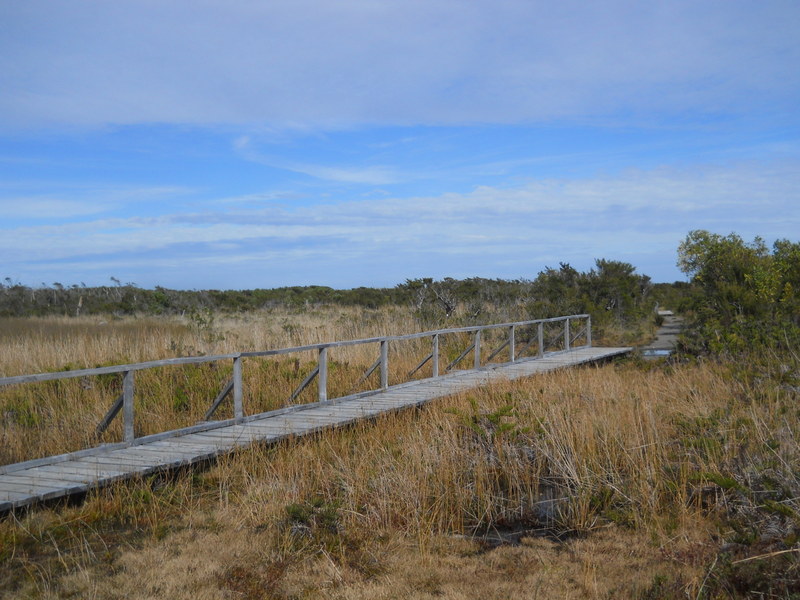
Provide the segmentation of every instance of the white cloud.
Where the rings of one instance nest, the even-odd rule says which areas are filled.
[[[59,188],[59,192],[38,192],[45,184],[29,182],[6,182],[0,183],[0,219],[6,219],[11,222],[18,219],[49,221],[55,220],[62,221],[93,215],[100,215],[127,205],[140,207],[142,203],[153,202],[161,202],[188,194],[193,191],[189,188],[177,186],[132,186],[80,185],[57,183],[46,183],[48,189]]]
[[[0,219],[51,219],[53,215],[58,215],[60,219],[68,219],[103,213],[106,207],[90,201],[74,201],[51,197],[23,196],[5,197],[0,202]]]
[[[10,273],[52,271],[55,278],[65,264],[95,272],[99,265],[118,264],[115,272],[126,278],[123,267],[156,278],[161,265],[182,264],[182,278],[196,280],[195,287],[215,287],[214,279],[227,274],[207,269],[208,264],[265,266],[280,262],[281,268],[313,283],[354,276],[364,263],[385,262],[384,277],[402,282],[419,263],[448,275],[471,274],[470,266],[485,268],[487,276],[520,276],[531,270],[563,260],[588,267],[596,257],[634,259],[638,256],[660,255],[654,267],[675,275],[674,249],[690,229],[707,228],[724,234],[735,230],[747,239],[759,234],[767,238],[795,237],[800,225],[800,164],[770,165],[745,163],[737,165],[633,171],[596,179],[534,181],[511,189],[480,187],[467,194],[446,194],[434,197],[376,199],[297,207],[229,207],[223,212],[173,213],[147,218],[94,219],[70,224],[6,228],[0,237],[0,251]],[[490,264],[505,265],[506,272],[490,272]],[[338,284],[369,284],[361,279]],[[268,282],[273,286],[289,283],[284,280]]]
[[[319,0],[153,2],[149,0],[120,3],[77,0],[67,3],[30,0],[3,4],[4,33],[0,38],[0,113],[3,126],[158,122],[310,124],[330,126],[357,123],[508,123],[564,117],[656,114],[663,111],[709,113],[794,106],[798,100],[800,49],[796,38],[800,8],[796,2],[731,0],[721,3],[680,0],[667,3],[644,3],[627,0],[540,2],[517,0],[461,2],[454,0],[407,0],[403,2],[330,2]]]
[[[257,151],[248,136],[241,136],[234,142],[234,148],[245,159],[274,168],[304,174],[322,180],[344,183],[354,183],[374,185],[385,185],[398,182],[401,178],[393,169],[383,166],[361,167],[335,167],[292,161],[273,156],[263,154]]]

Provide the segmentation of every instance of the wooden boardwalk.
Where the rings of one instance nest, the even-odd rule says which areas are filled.
[[[344,426],[389,412],[419,405],[497,380],[512,380],[553,370],[606,359],[629,352],[631,348],[582,347],[499,365],[493,365],[403,384],[361,395],[317,402],[241,418],[236,422],[199,431],[177,431],[139,438],[126,444],[110,444],[73,453],[0,467],[0,512],[84,492],[116,481],[202,462],[254,443],[273,443],[291,436],[300,436],[324,429]]]

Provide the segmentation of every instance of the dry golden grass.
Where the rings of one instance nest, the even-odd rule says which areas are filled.
[[[760,395],[726,365],[705,363],[652,367],[628,363],[547,374],[521,382],[494,385],[348,429],[266,447],[255,447],[223,459],[205,471],[124,484],[93,494],[78,507],[40,508],[0,523],[0,585],[5,597],[169,598],[515,598],[730,597],[719,577],[719,548],[736,534],[719,515],[725,504],[709,502],[708,493],[733,504],[721,476],[800,466],[795,436],[797,415],[791,390],[760,382]],[[798,569],[790,554],[784,570]]]
[[[202,315],[198,318],[143,318],[105,319],[96,317],[11,319],[0,320],[0,375],[6,376],[138,362],[183,356],[223,354],[312,344],[328,341],[374,337],[418,330],[410,311],[397,308],[374,310],[326,307],[306,310],[274,310],[235,316]],[[120,418],[98,439],[94,430],[122,389],[119,374],[0,388],[0,465],[86,448],[101,442],[121,441],[122,432]],[[216,395],[231,377],[232,367],[230,362],[160,368],[136,373],[136,433],[144,435],[191,425],[200,421]],[[308,352],[267,359],[247,359],[244,372],[245,410],[250,414],[283,407],[290,395],[316,363],[316,353]],[[334,397],[374,387],[376,377],[356,386],[363,371],[378,356],[377,344],[332,350],[330,356],[329,396]],[[420,344],[410,343],[393,354],[391,382],[400,380],[422,351]],[[299,403],[316,400],[313,385],[294,402]],[[230,401],[215,414],[215,419],[232,417]]]
[[[774,373],[731,363],[694,362],[677,364],[625,362],[553,373],[513,383],[500,383],[346,429],[244,450],[199,470],[120,484],[94,493],[78,505],[37,508],[0,520],[0,598],[431,598],[740,598],[729,574],[745,577],[731,559],[796,546],[800,527],[796,497],[800,495],[797,390],[789,376],[800,371],[796,357],[773,357]],[[132,361],[168,356],[171,341],[218,353],[235,333],[235,348],[276,346],[397,332],[414,324],[396,319],[397,329],[366,319],[347,336],[332,327],[337,314],[321,311],[317,314],[279,314],[276,323],[250,318],[215,325],[214,331],[159,325],[138,344]],[[741,565],[761,565],[753,578],[766,598],[782,577],[797,576],[797,553],[791,552]],[[64,349],[80,346],[89,367],[100,353],[87,342],[63,344]],[[275,374],[265,370],[249,387],[256,390]],[[370,363],[375,357],[339,357],[340,363]],[[38,364],[58,369],[60,358],[41,356]],[[167,383],[153,379],[154,394],[168,396]],[[724,543],[737,542],[730,554],[719,554]],[[221,374],[201,372],[204,384]],[[63,357],[69,362],[81,360],[78,353]],[[766,538],[767,524],[779,537]],[[302,330],[287,325],[296,317]]]
[[[98,317],[10,319],[0,320],[0,374],[5,376],[140,362],[183,356],[228,354],[417,332],[420,328],[409,308],[391,307],[374,310],[359,308],[323,307],[298,310],[274,310],[232,316],[196,315],[191,318],[145,318],[103,319]],[[121,375],[114,374],[0,388],[0,465],[72,451],[122,439],[122,425],[120,416],[101,437],[94,430],[121,391]],[[136,435],[140,436],[193,425],[202,420],[213,399],[232,376],[231,360],[195,365],[171,366],[136,372]],[[274,357],[245,359],[243,367],[244,408],[247,415],[283,407],[318,360],[314,351]],[[329,355],[328,397],[333,398],[378,387],[378,372],[362,383],[361,375],[379,355],[378,343],[331,349]],[[389,384],[409,381],[408,373],[430,352],[430,339],[393,342],[390,349]],[[451,334],[440,339],[442,369],[470,344],[467,334]],[[507,333],[501,330],[485,332],[482,347],[484,360]],[[316,386],[311,386],[292,402],[296,404],[316,401]],[[230,398],[213,417],[232,418]],[[545,337],[559,338],[560,324],[548,324]],[[413,380],[431,376],[431,364],[415,373]],[[470,368],[471,355],[459,367]],[[519,332],[519,340],[536,332]],[[508,360],[506,351],[493,360]]]

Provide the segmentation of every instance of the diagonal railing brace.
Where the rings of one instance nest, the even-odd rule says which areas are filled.
[[[509,346],[510,342],[510,340],[506,340],[503,344],[491,353],[486,360],[488,362],[490,361],[499,354],[507,347]]]
[[[293,392],[290,397],[287,401],[287,405],[288,404],[292,403],[313,380],[320,373],[319,365],[312,370],[309,374]]]
[[[106,431],[123,406],[124,394],[120,394],[114,402],[102,420],[96,427],[95,433],[98,438]]]
[[[354,392],[358,387],[366,381],[378,368],[381,364],[381,357],[379,357],[365,372],[350,390],[350,393]]]
[[[214,401],[211,406],[205,414],[203,420],[209,420],[210,418],[218,408],[225,398],[232,392],[234,387],[234,382],[232,378],[223,388]]]
[[[474,341],[470,346],[465,349],[460,355],[445,368],[445,371],[449,371],[469,354],[475,347]]]
[[[426,356],[421,362],[408,373],[407,377],[411,377],[418,371],[434,357],[434,353],[432,352]]]

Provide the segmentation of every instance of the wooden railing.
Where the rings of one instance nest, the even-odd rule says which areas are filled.
[[[64,379],[105,375],[119,373],[122,378],[122,392],[96,428],[98,435],[105,431],[118,414],[122,411],[123,429],[123,445],[194,431],[201,431],[254,419],[257,415],[246,416],[243,404],[242,364],[247,358],[275,356],[313,351],[317,352],[317,364],[292,393],[286,404],[290,405],[316,378],[317,384],[317,404],[336,401],[328,397],[328,353],[330,349],[368,344],[379,344],[379,356],[364,373],[354,388],[358,388],[376,371],[380,371],[379,388],[342,397],[356,397],[375,393],[389,388],[389,344],[410,340],[431,338],[431,351],[406,376],[407,381],[428,363],[432,364],[432,379],[445,376],[467,357],[473,355],[472,368],[479,370],[507,349],[509,360],[505,363],[493,363],[493,366],[538,358],[550,353],[568,351],[576,347],[592,347],[591,318],[587,313],[546,319],[436,330],[404,335],[322,343],[281,349],[218,355],[175,358],[131,364],[0,378],[0,386],[7,386]],[[193,426],[164,433],[137,438],[135,431],[135,415],[134,404],[136,372],[166,366],[221,362],[233,361],[232,379],[224,385],[205,414],[205,421]],[[458,357],[440,369],[440,338],[450,334],[469,334],[471,342]],[[484,360],[481,345],[484,332],[506,329],[507,333],[501,345],[490,352]],[[222,402],[232,395],[233,419],[208,422]],[[545,337],[545,324],[563,323],[563,328],[550,338]],[[533,327],[537,328],[535,337],[530,330],[526,340],[518,344],[519,332]],[[294,405],[279,410],[295,410],[301,407]],[[583,344],[575,347],[575,342],[582,338]],[[582,327],[573,327],[573,323],[582,323]]]

